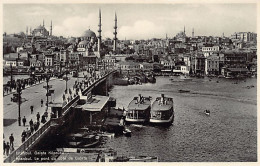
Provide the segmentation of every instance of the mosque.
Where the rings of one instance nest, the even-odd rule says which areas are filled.
[[[93,31],[89,29],[83,32],[83,34],[79,37],[72,37],[67,40],[67,44],[69,45],[68,50],[72,53],[76,53],[81,56],[82,56],[84,62],[87,63],[94,63],[96,60],[96,58],[100,58],[103,56],[102,51],[101,44],[102,40],[101,31],[102,33],[101,24],[101,10],[99,10],[99,18],[98,31],[98,35],[96,35]],[[113,47],[113,51],[115,52],[117,48],[117,16],[115,13],[115,20],[114,32]]]

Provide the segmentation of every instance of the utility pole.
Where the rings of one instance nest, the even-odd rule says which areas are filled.
[[[48,82],[49,84],[49,79],[50,79],[47,73],[46,81],[47,85],[46,89],[47,91],[46,95],[47,99],[47,104],[46,102],[47,109],[45,110],[48,110],[48,106],[49,100],[48,102],[49,90],[49,86]]]
[[[21,85],[20,80],[17,85],[18,87],[17,86],[18,100],[18,123],[20,127],[21,125],[21,116],[20,112],[21,98]]]
[[[10,62],[11,74],[11,89],[13,86],[13,75],[12,64]]]

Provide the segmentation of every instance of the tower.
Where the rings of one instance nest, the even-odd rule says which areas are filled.
[[[98,28],[99,26],[98,33],[99,33],[98,38],[98,51],[100,54],[101,46],[101,30],[102,32],[101,27],[101,11],[99,8],[99,21]]]
[[[185,25],[184,27],[184,36],[185,34]]]
[[[44,18],[43,20],[43,28],[44,26]]]
[[[51,21],[50,32],[50,36],[52,36],[52,19]]]
[[[113,49],[114,53],[116,51],[117,37],[117,16],[115,12],[115,22],[114,31],[113,35],[114,33],[114,38]]]
[[[194,29],[193,27],[192,34],[192,38],[194,38]]]
[[[32,30],[30,26],[30,35],[32,35]]]
[[[28,34],[28,25],[26,28],[26,37]]]

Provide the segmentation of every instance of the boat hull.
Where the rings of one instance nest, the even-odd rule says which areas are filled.
[[[143,123],[147,120],[145,119],[131,119],[126,117],[125,121],[128,123]]]
[[[173,123],[174,115],[173,113],[172,115],[169,119],[165,120],[157,119],[153,119],[151,118],[149,122],[153,124],[172,124]]]

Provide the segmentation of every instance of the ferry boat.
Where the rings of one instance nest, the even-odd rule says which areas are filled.
[[[150,113],[151,107],[151,102],[150,97],[146,97],[142,96],[139,93],[139,97],[134,97],[134,99],[129,103],[125,121],[129,123],[143,123],[149,120]]]
[[[150,115],[150,123],[159,124],[171,124],[173,122],[174,116],[173,99],[169,97],[165,97],[163,93],[161,96],[162,97],[158,97],[157,96],[156,101],[153,102]]]

